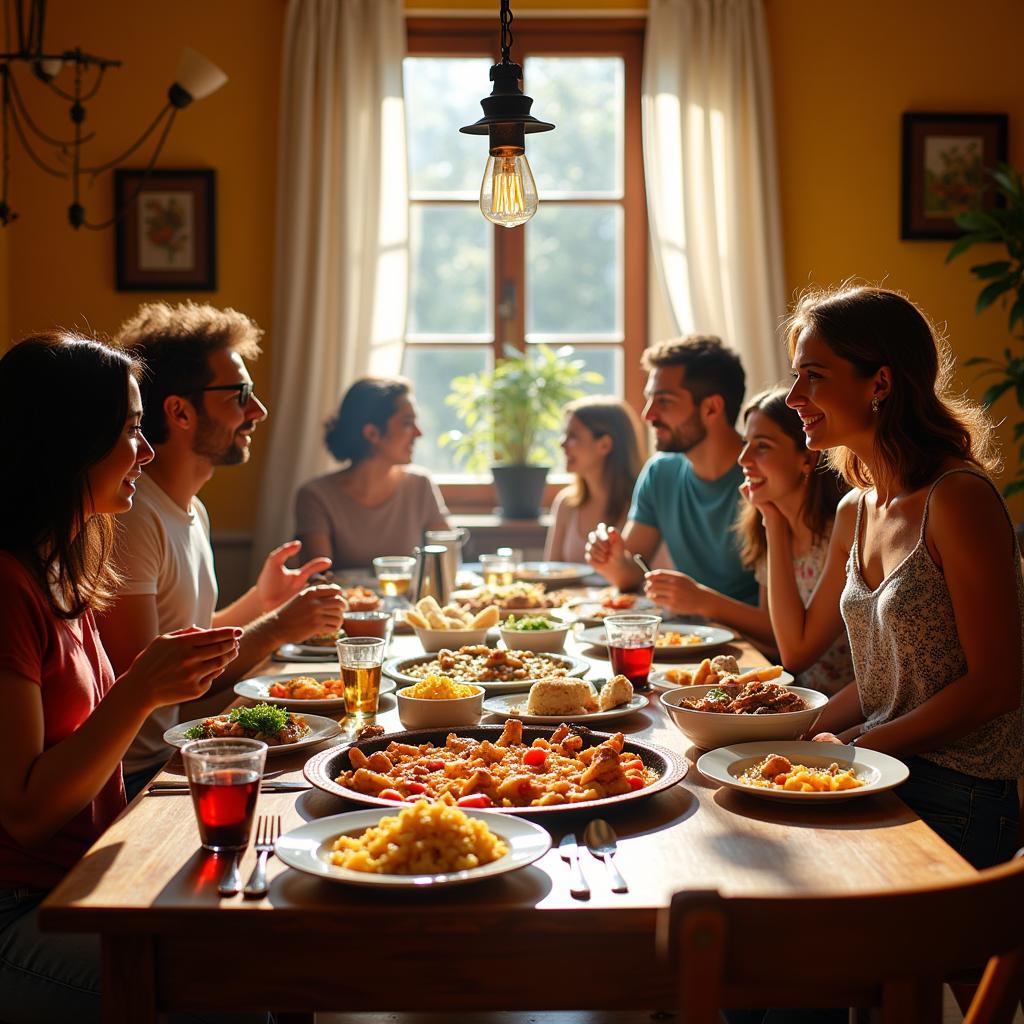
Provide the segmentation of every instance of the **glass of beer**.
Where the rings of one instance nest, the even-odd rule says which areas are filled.
[[[416,560],[410,556],[383,556],[372,559],[374,571],[384,597],[403,597],[409,589]]]
[[[485,584],[489,586],[507,586],[512,584],[514,580],[514,575],[517,565],[510,557],[498,554],[485,554],[480,556],[481,573],[484,579]]]
[[[607,616],[604,621],[608,642],[610,659],[613,673],[627,677],[635,690],[649,690],[649,671],[650,673],[658,630],[662,618],[656,615],[638,614],[618,614]]]
[[[345,702],[346,712],[351,715],[376,715],[378,708],[382,667],[386,643],[384,639],[367,636],[347,636],[337,641],[337,648]]]
[[[214,852],[243,849],[248,845],[255,808],[268,747],[263,741],[239,737],[202,739],[187,743],[181,750],[203,847]]]

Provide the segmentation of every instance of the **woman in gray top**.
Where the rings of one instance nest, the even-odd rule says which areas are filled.
[[[374,557],[386,555],[408,555],[422,540],[424,529],[448,529],[447,510],[439,491],[425,470],[411,465],[415,440],[421,436],[408,381],[371,377],[357,380],[344,395],[337,414],[325,426],[325,445],[333,456],[343,465],[343,469],[315,478],[300,487],[296,499],[296,533],[305,557],[328,556],[336,569],[368,566]]]
[[[886,289],[861,287],[803,297],[790,320],[787,336],[795,379],[787,401],[800,414],[809,449],[829,451],[828,459],[854,489],[839,505],[823,575],[806,610],[794,585],[788,534],[777,508],[762,507],[768,541],[770,614],[784,662],[818,656],[846,625],[857,680],[832,697],[817,725],[818,739],[856,744],[896,755],[910,766],[910,780],[897,792],[928,824],[978,868],[1012,856],[1020,817],[1016,780],[1024,771],[1024,722],[1022,702],[1024,651],[1024,588],[1017,545],[1009,513],[987,473],[998,466],[990,423],[978,407],[948,392],[953,363],[925,317],[906,298]]]

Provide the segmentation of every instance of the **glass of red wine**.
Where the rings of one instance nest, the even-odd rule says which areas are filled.
[[[202,847],[213,852],[244,849],[248,843],[268,745],[262,741],[244,738],[197,739],[182,747],[182,755],[193,801]]]
[[[659,625],[662,621],[659,615],[625,613],[607,616],[604,621],[608,642],[612,670],[615,674],[626,676],[635,690],[649,690],[649,677]]]

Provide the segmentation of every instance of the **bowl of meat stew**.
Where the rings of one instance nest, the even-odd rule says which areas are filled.
[[[699,748],[710,750],[736,743],[763,740],[784,740],[797,738],[811,730],[828,700],[827,695],[815,690],[770,682],[755,681],[742,685],[726,683],[684,686],[668,690],[660,695],[660,701],[675,725]]]

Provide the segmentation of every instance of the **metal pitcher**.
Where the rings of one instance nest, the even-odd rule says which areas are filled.
[[[469,531],[463,528],[457,528],[449,530],[426,530],[424,536],[424,545],[444,547],[445,551],[443,558],[443,570],[449,595],[455,589],[458,572],[462,564],[462,547],[469,538]]]
[[[444,560],[448,549],[443,545],[428,544],[413,549],[417,560],[413,578],[413,601],[415,602],[432,595],[441,607],[447,603],[451,589],[448,585]]]

